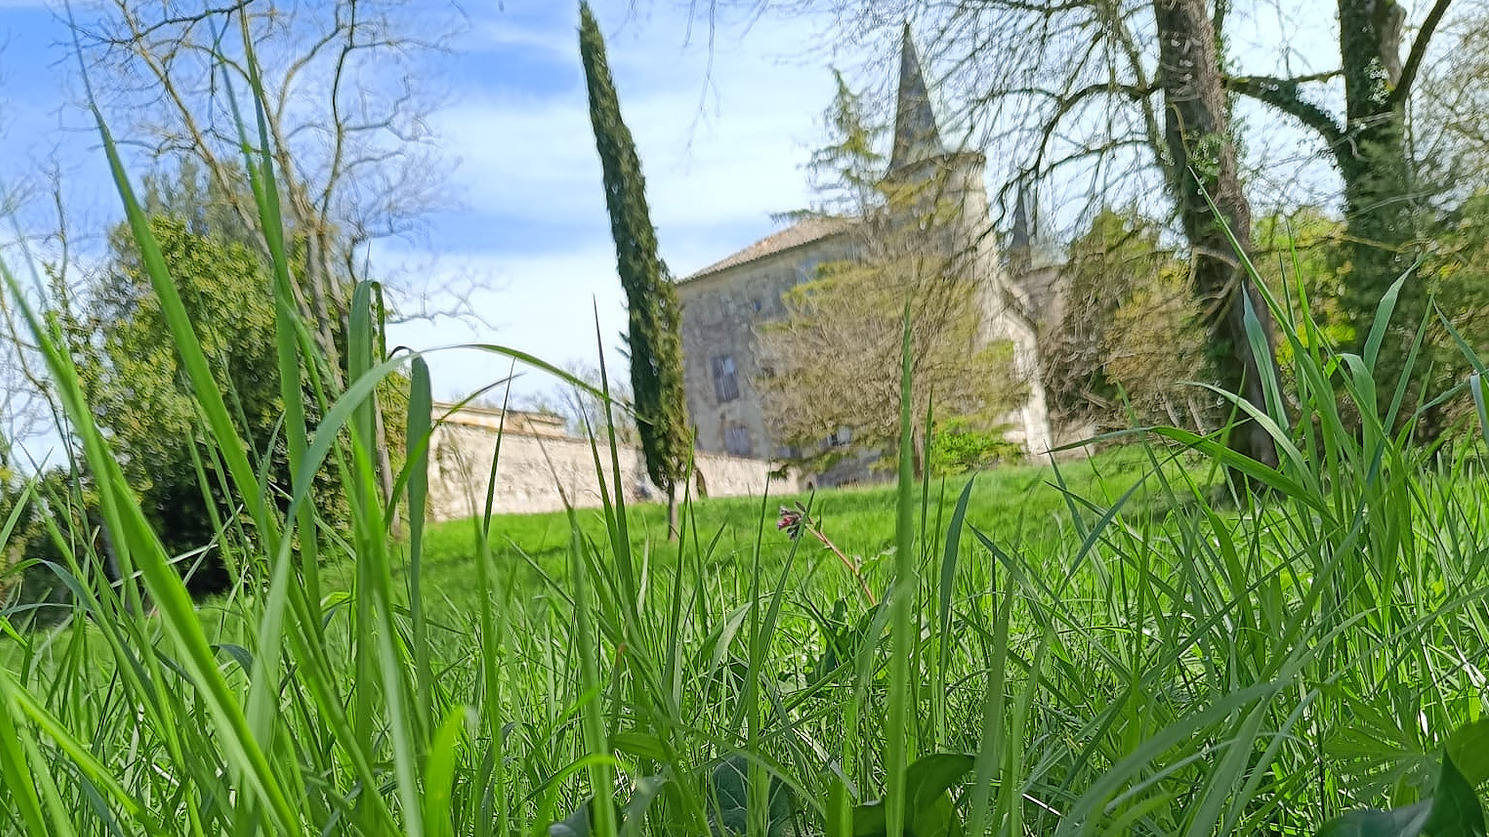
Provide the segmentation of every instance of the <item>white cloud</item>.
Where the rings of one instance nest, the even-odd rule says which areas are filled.
[[[474,277],[483,288],[469,299],[486,324],[444,318],[400,324],[389,339],[419,349],[476,341],[502,343],[557,364],[596,361],[595,310],[612,375],[627,374],[619,347],[626,317],[604,206],[600,164],[595,151],[572,23],[546,28],[499,16],[476,27],[486,49],[524,51],[571,74],[526,89],[509,76],[498,86],[471,79],[434,124],[450,155],[462,161],[454,177],[472,214],[496,222],[572,234],[551,246],[538,237],[526,253],[495,252],[476,242],[457,253],[428,253],[384,248],[375,255],[381,267],[396,273],[400,266],[434,264],[412,270],[430,288],[463,287]],[[711,56],[706,42],[685,43],[685,18],[630,20],[609,38],[609,50],[626,120],[636,138],[664,258],[678,275],[686,275],[771,230],[771,213],[800,208],[810,200],[802,166],[823,133],[816,119],[832,99],[832,80],[824,60],[785,61],[781,54],[814,55],[805,48],[811,34],[801,23],[760,25],[747,35],[720,32]],[[508,361],[490,354],[450,350],[429,356],[436,396],[453,398],[507,375]],[[540,375],[529,374],[517,387],[528,393],[552,385]],[[431,307],[452,307],[452,298],[434,297]]]
[[[831,78],[825,63],[782,60],[783,51],[803,54],[808,32],[802,24],[755,28],[748,37],[719,40],[711,51],[705,42],[683,46],[683,22],[675,19],[654,25],[651,19],[632,37],[611,37],[610,49],[624,114],[641,154],[653,216],[665,250],[695,248],[700,233],[726,226],[747,227],[751,234],[765,231],[770,213],[800,208],[810,200],[802,167],[822,133],[816,119],[832,98]],[[461,102],[438,116],[435,126],[451,156],[461,160],[456,177],[472,210],[503,218],[584,225],[600,231],[605,223],[600,164],[595,152],[572,27],[564,29],[572,84],[563,94],[540,96],[503,89],[470,90]],[[564,55],[552,33],[513,27],[492,36],[496,43]],[[725,254],[717,251],[688,265],[663,252],[683,274]],[[732,246],[748,244],[747,235]]]
[[[390,328],[390,345],[405,345],[420,351],[464,343],[493,343],[508,346],[559,366],[576,361],[594,363],[597,359],[595,316],[598,311],[600,332],[607,349],[607,363],[624,376],[623,360],[615,349],[626,322],[621,292],[614,268],[614,256],[608,248],[592,247],[566,252],[514,258],[495,253],[476,253],[441,259],[429,277],[430,287],[464,287],[473,279],[480,287],[464,301],[481,321],[447,316],[398,324]],[[484,351],[438,351],[429,357],[433,387],[437,398],[466,394],[508,374],[509,360]],[[422,263],[426,253],[382,253],[378,260],[385,264]],[[448,294],[433,294],[428,301],[431,310],[451,310],[460,303]],[[521,388],[529,391],[546,387],[549,382],[529,370]]]

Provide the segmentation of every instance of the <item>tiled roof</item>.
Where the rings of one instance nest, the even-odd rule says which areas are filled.
[[[684,278],[683,282],[694,280],[797,247],[818,241],[847,231],[851,223],[850,219],[830,216],[814,216],[805,218],[734,253]]]

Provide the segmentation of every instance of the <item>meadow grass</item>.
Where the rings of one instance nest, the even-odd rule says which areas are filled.
[[[806,506],[822,534],[860,566],[873,591],[883,591],[891,574],[895,535],[896,488],[891,484],[859,486],[807,493],[708,499],[689,503],[690,523],[700,542],[708,547],[707,569],[723,583],[747,583],[742,568],[752,561],[758,544],[763,569],[775,572],[793,552],[792,540],[777,530],[778,509]],[[933,478],[929,500],[931,519],[949,520],[964,484],[972,482],[966,521],[1012,545],[1043,539],[1071,529],[1069,505],[1057,480],[1099,509],[1110,505],[1140,481],[1151,464],[1140,449],[1113,448],[1088,459],[1060,463],[1058,477],[1052,465],[1010,465],[986,473]],[[566,512],[494,515],[489,523],[491,559],[499,565],[517,568],[525,590],[539,590],[545,580],[560,581],[566,577],[571,523]],[[473,612],[472,562],[479,551],[475,532],[481,521],[474,519],[431,524],[422,535],[422,585],[431,606],[448,612]],[[799,590],[813,592],[830,607],[837,598],[858,596],[852,573],[821,544],[809,539],[797,552],[797,570],[811,586]],[[665,505],[653,503],[632,506],[631,548],[637,555],[677,550],[666,542]],[[1127,502],[1130,516],[1166,512],[1167,499],[1149,491]],[[574,514],[586,538],[599,537],[605,530],[604,509],[580,509]],[[322,574],[329,588],[348,587],[352,578],[348,563],[329,565]],[[1207,484],[1217,476],[1191,457],[1188,466],[1195,480]],[[1099,514],[1088,506],[1082,513],[1093,520]],[[973,551],[971,543],[963,545],[964,555]],[[1174,463],[1170,470],[1177,474],[1183,465]]]
[[[775,528],[777,501],[713,501],[685,506],[677,542],[660,537],[658,508],[629,508],[612,489],[599,510],[423,526],[430,392],[423,356],[377,357],[371,286],[353,295],[346,392],[326,392],[321,424],[310,432],[298,399],[318,361],[296,307],[270,150],[260,119],[240,119],[247,168],[267,234],[293,483],[284,512],[218,393],[102,119],[98,123],[133,232],[197,397],[215,478],[230,484],[242,516],[219,534],[233,548],[236,588],[202,607],[192,602],[94,421],[51,320],[28,306],[12,273],[4,276],[38,343],[100,497],[100,515],[126,583],[110,584],[91,539],[55,531],[66,560],[47,567],[75,593],[70,616],[59,628],[23,633],[0,621],[0,821],[8,833],[546,835],[823,833],[832,836],[1311,834],[1347,808],[1444,800],[1489,778],[1486,685],[1489,477],[1482,440],[1420,446],[1410,431],[1420,405],[1403,403],[1346,422],[1340,404],[1375,405],[1375,335],[1359,356],[1329,350],[1299,302],[1269,300],[1291,346],[1290,396],[1273,380],[1266,410],[1247,407],[1279,443],[1277,468],[1239,459],[1214,438],[1154,427],[1121,454],[1059,469],[1000,471],[964,485],[918,482],[907,454],[916,418],[902,413],[900,474],[893,488],[825,493],[811,500],[809,530],[795,539]],[[397,538],[374,476],[373,394],[380,379],[410,369],[409,446],[397,500],[412,512],[407,538]],[[350,493],[350,526],[323,528],[308,497],[318,468],[338,468]],[[1253,504],[1216,504],[1216,468],[1236,468],[1268,490]],[[816,530],[865,563],[867,594],[810,532]],[[536,358],[490,345],[481,349],[562,375]],[[595,467],[615,487],[619,467],[596,450]],[[241,65],[258,85],[246,32]],[[1459,772],[1438,771],[1446,747]],[[1470,398],[1464,385],[1440,397]]]

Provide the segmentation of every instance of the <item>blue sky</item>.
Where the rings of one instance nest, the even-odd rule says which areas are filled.
[[[502,342],[558,363],[595,360],[595,305],[611,360],[625,319],[577,51],[577,3],[531,1],[467,5],[468,21],[449,56],[427,67],[443,92],[430,124],[449,172],[445,208],[428,216],[425,236],[380,242],[373,251],[373,267],[411,294],[428,294],[433,308],[446,307],[441,289],[478,287],[471,300],[485,324],[447,318],[399,325],[389,338],[420,349],[466,341]],[[827,55],[814,46],[811,21],[762,21],[749,28],[729,24],[710,48],[701,21],[691,21],[683,4],[596,0],[626,118],[637,140],[664,257],[676,275],[685,275],[776,229],[770,214],[803,207],[811,200],[802,167],[823,136],[818,119],[833,95]],[[55,163],[60,170],[74,234],[98,234],[120,214],[88,116],[78,108],[78,73],[67,49],[68,29],[44,2],[0,0],[0,148],[0,183],[31,198],[20,216],[33,233],[51,222],[43,173]],[[507,371],[486,356],[456,353],[432,357],[436,398],[463,395]],[[531,379],[522,385],[530,391],[547,385]]]
[[[450,307],[447,289],[478,288],[469,299],[483,322],[445,318],[398,325],[391,340],[421,349],[467,341],[502,342],[560,364],[595,360],[595,307],[613,369],[624,314],[577,52],[577,4],[564,0],[466,2],[467,23],[448,56],[424,68],[443,93],[429,123],[450,175],[444,194],[446,207],[428,216],[426,236],[380,242],[371,254],[375,273],[436,308]],[[890,89],[892,64],[866,62],[862,54],[829,54],[819,20],[785,17],[722,21],[710,45],[705,21],[690,18],[686,0],[595,0],[626,117],[641,153],[662,251],[674,273],[682,277],[778,228],[771,214],[804,207],[812,200],[803,165],[826,136],[819,120],[832,99],[831,61],[849,70],[851,83],[883,95]],[[44,231],[52,222],[44,173],[55,165],[60,174],[72,232],[82,250],[99,249],[98,235],[120,216],[90,119],[79,107],[79,74],[68,50],[69,31],[46,0],[0,0],[0,186],[29,199],[18,216],[29,233]],[[1332,65],[1329,19],[1301,28],[1278,12],[1236,26],[1243,60],[1249,70],[1280,71],[1279,55],[1295,70]],[[1253,153],[1284,149],[1268,169],[1264,191],[1275,197],[1314,164],[1295,131],[1265,127],[1247,137]],[[451,353],[431,357],[437,398],[474,391],[507,371],[487,355]],[[1279,52],[1277,32],[1323,34]],[[518,387],[530,392],[550,385],[531,376]],[[999,155],[992,148],[990,177],[998,176]],[[85,17],[89,0],[77,0],[78,16]],[[430,0],[430,14],[450,7]]]

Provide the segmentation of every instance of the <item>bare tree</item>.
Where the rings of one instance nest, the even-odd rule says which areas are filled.
[[[784,318],[757,327],[761,367],[767,372],[757,380],[775,439],[799,452],[797,460],[819,469],[844,456],[893,450],[898,439],[902,326],[907,303],[912,327],[911,362],[918,416],[934,401],[936,416],[966,420],[983,429],[996,430],[1023,399],[1023,384],[1015,370],[1013,344],[990,338],[984,314],[993,288],[976,248],[962,234],[959,206],[939,195],[938,184],[882,185],[886,201],[866,207],[852,221],[852,257],[820,265],[818,278],[792,288],[783,296]],[[938,191],[928,204],[922,196],[926,190]],[[916,450],[916,463],[923,462],[923,450]]]
[[[846,457],[892,451],[898,442],[902,337],[907,305],[912,327],[911,362],[919,415],[934,401],[936,415],[979,431],[995,432],[1024,399],[1019,365],[1002,316],[1014,316],[987,244],[981,155],[946,154],[909,34],[903,33],[898,110],[893,147],[887,170],[874,146],[876,131],[865,119],[862,99],[837,73],[835,99],[824,115],[833,141],[813,154],[811,168],[820,206],[796,214],[847,236],[841,257],[819,265],[816,276],[782,294],[783,318],[756,326],[761,374],[754,382],[762,397],[773,440],[793,451],[797,462],[819,471]],[[924,462],[923,439],[916,438],[916,463]]]
[[[587,362],[572,361],[563,365],[564,371],[588,385],[587,389],[565,382],[557,383],[543,390],[511,397],[510,404],[515,409],[558,416],[564,419],[566,432],[584,439],[590,434],[601,440],[607,438],[611,420],[617,441],[624,445],[637,445],[639,440],[629,384],[621,380],[603,380],[599,367]],[[479,398],[480,405],[499,410],[509,401],[504,392]],[[598,395],[607,386],[610,394],[609,419],[605,400]]]
[[[1194,0],[1157,0],[1147,4],[1107,0],[959,0],[950,4],[921,0],[826,0],[785,5],[833,10],[848,37],[885,44],[884,29],[908,19],[929,35],[927,52],[951,70],[941,85],[965,102],[962,114],[967,140],[995,149],[1009,161],[999,200],[1005,206],[1019,185],[1033,181],[1083,183],[1089,212],[1113,202],[1132,203],[1140,195],[1166,195],[1190,244],[1194,294],[1203,304],[1217,382],[1264,409],[1257,363],[1246,336],[1244,296],[1251,296],[1265,334],[1271,334],[1268,317],[1216,221],[1227,222],[1245,250],[1250,213],[1238,177],[1217,41],[1228,4]],[[1270,438],[1243,416],[1227,440],[1231,447],[1261,462],[1276,462]],[[1220,213],[1212,213],[1202,194],[1214,197]]]
[[[27,449],[27,443],[67,434],[65,412],[56,398],[33,339],[10,293],[0,294],[0,415],[0,469],[22,465],[35,467],[44,464],[31,458],[40,452]],[[30,304],[38,308],[48,304],[68,304],[68,278],[73,268],[73,241],[58,171],[54,165],[44,173],[49,185],[48,196],[54,216],[50,231],[25,239],[9,242],[7,248],[15,258],[6,264],[21,280],[20,285]],[[0,214],[9,217],[22,205],[42,195],[18,190],[5,196]]]
[[[1251,209],[1241,187],[1218,55],[1217,28],[1226,0],[1220,0],[1212,19],[1206,0],[1152,0],[1160,53],[1159,84],[1164,96],[1164,137],[1169,160],[1170,186],[1192,254],[1193,291],[1203,304],[1210,329],[1210,356],[1221,386],[1261,410],[1267,409],[1263,376],[1275,376],[1272,315],[1249,276],[1240,268],[1240,260],[1251,248]],[[1228,435],[1230,448],[1273,467],[1278,463],[1274,441],[1260,424],[1243,414]],[[1256,318],[1264,345],[1255,352],[1248,338],[1247,316]]]
[[[430,23],[429,10],[396,0],[236,0],[215,6],[183,1],[108,0],[96,20],[78,25],[105,108],[127,121],[152,158],[193,158],[220,184],[241,180],[242,134],[234,113],[245,113],[252,142],[255,113],[262,118],[280,192],[285,228],[296,256],[298,301],[316,342],[324,376],[338,391],[345,384],[344,344],[352,285],[367,277],[368,246],[376,239],[416,232],[420,216],[440,200],[440,178],[426,120],[433,98],[417,84],[422,61],[442,47],[449,30]],[[260,230],[258,210],[242,189],[225,188],[220,192],[247,229]],[[393,477],[380,413],[375,428],[383,492],[390,495]],[[252,85],[239,31],[252,39],[263,84]]]

